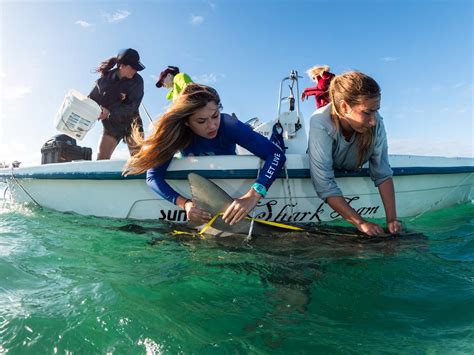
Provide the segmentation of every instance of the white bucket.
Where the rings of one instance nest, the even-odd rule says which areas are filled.
[[[83,139],[87,133],[92,127],[101,113],[101,109],[97,103],[88,97],[73,89],[71,89],[65,97],[63,102],[55,118],[55,125],[57,130],[79,140]]]

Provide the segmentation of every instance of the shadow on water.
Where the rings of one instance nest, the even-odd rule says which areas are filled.
[[[316,225],[305,231],[276,233],[265,235],[254,235],[249,239],[247,235],[235,234],[224,237],[199,235],[193,230],[179,226],[180,235],[170,231],[170,226],[163,225],[158,227],[145,227],[135,224],[128,224],[117,228],[121,231],[144,235],[159,233],[148,241],[149,245],[156,247],[163,243],[175,243],[208,249],[214,249],[257,256],[259,260],[272,261],[272,272],[261,275],[262,280],[277,284],[292,284],[307,285],[312,283],[300,276],[305,274],[303,270],[318,270],[317,264],[323,261],[338,259],[356,260],[390,256],[402,253],[415,251],[422,252],[428,250],[428,237],[421,233],[407,231],[399,235],[387,235],[375,237],[369,237],[361,233],[357,229],[349,227]],[[258,264],[243,261],[242,263],[220,263],[210,265],[234,270],[238,272],[259,273]],[[243,256],[242,260],[249,260]],[[269,265],[265,265],[267,271]]]
[[[235,253],[236,257],[219,259],[205,262],[204,267],[227,270],[237,274],[256,275],[266,289],[270,289],[267,299],[273,310],[267,319],[289,319],[284,315],[295,312],[305,313],[311,302],[311,288],[324,276],[324,266],[328,261],[342,259],[350,263],[356,263],[363,259],[388,257],[405,252],[420,252],[428,250],[428,238],[420,233],[406,232],[402,235],[388,235],[377,237],[367,237],[354,228],[316,225],[304,232],[293,232],[275,233],[268,235],[255,235],[248,241],[247,235],[235,234],[226,237],[200,236],[191,230],[179,227],[180,231],[188,234],[173,235],[169,227],[147,228],[134,224],[129,224],[118,228],[123,231],[139,234],[149,234],[153,232],[160,232],[158,237],[154,237],[147,243],[157,248],[164,243],[178,243],[196,248],[222,250]],[[246,332],[256,332],[266,321],[262,319],[246,326]],[[272,348],[278,347],[282,337],[265,339],[265,343]]]
[[[134,224],[128,224],[116,229],[137,234],[149,234],[153,232],[161,233],[159,237],[154,237],[147,243],[153,246],[165,242],[176,242],[186,244],[200,245],[209,248],[213,247],[236,252],[256,252],[272,255],[289,256],[316,259],[354,257],[359,257],[363,258],[375,254],[390,255],[407,250],[423,250],[427,248],[428,238],[421,233],[407,231],[399,235],[386,235],[374,237],[369,237],[361,233],[357,229],[349,227],[316,225],[303,231],[272,233],[264,235],[252,235],[251,239],[244,234],[234,234],[224,237],[205,235],[201,236],[191,229],[187,229],[179,226],[178,234],[170,232],[171,226],[145,227]]]
[[[17,238],[37,251],[35,240],[50,247],[48,254],[41,257],[48,261],[64,248],[68,255],[76,255],[80,251],[92,265],[91,270],[98,269],[94,276],[98,284],[104,280],[113,282],[118,290],[137,303],[135,293],[145,294],[144,299],[152,294],[159,279],[171,284],[170,289],[177,292],[190,285],[201,295],[211,295],[216,307],[233,305],[235,313],[229,319],[236,320],[235,331],[243,342],[254,344],[264,341],[267,352],[300,342],[314,345],[318,326],[324,337],[329,339],[332,333],[321,330],[332,328],[342,337],[351,335],[353,324],[361,325],[362,332],[367,335],[368,324],[396,326],[406,324],[412,332],[414,320],[418,322],[421,335],[417,339],[430,336],[446,323],[435,324],[437,317],[458,326],[465,319],[469,320],[469,312],[465,307],[465,300],[473,292],[470,287],[472,259],[472,205],[460,206],[448,211],[433,212],[419,218],[407,227],[420,230],[429,235],[429,239],[421,233],[407,233],[401,236],[365,237],[352,228],[320,225],[311,226],[309,231],[254,236],[250,241],[246,241],[246,235],[232,235],[227,237],[172,235],[172,229],[181,227],[142,221],[131,225],[130,221],[87,217],[16,205],[3,209],[0,225],[25,232],[25,237]],[[121,257],[127,253],[130,262],[140,261],[123,283],[117,284],[115,276],[124,271],[112,257]],[[58,260],[57,269],[68,267],[63,277],[82,283],[82,276],[71,275],[79,267],[66,259]],[[162,249],[170,259],[165,268],[158,266],[137,275],[148,260],[156,265]],[[134,242],[109,257],[107,249],[127,240]],[[351,304],[349,294],[354,296],[354,307],[361,307],[360,311],[346,312],[338,303]],[[431,317],[427,307],[435,307],[439,299],[447,310],[447,316],[436,310]],[[161,276],[141,286],[139,276],[150,276],[161,271]],[[377,312],[384,313],[384,318],[395,314],[396,319],[380,324]],[[178,267],[170,278],[169,270],[175,266],[177,257],[182,258]],[[359,315],[370,317],[358,323],[352,319]],[[110,294],[99,289],[97,296],[100,302],[102,296]],[[299,331],[307,331],[311,335],[300,335]],[[334,344],[333,350],[337,348],[345,342]],[[192,315],[191,319],[199,320],[201,316]],[[326,297],[330,300],[326,304],[320,301]],[[375,303],[373,312],[363,307],[371,307]],[[27,229],[23,230],[19,226],[26,223]],[[103,271],[103,265],[107,265],[107,275]],[[461,320],[450,319],[449,314]],[[392,286],[394,279],[399,286]],[[367,305],[361,299],[368,298]],[[134,285],[131,291],[126,288]],[[402,330],[400,336],[406,337]]]

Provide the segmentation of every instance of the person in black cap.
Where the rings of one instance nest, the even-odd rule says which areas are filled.
[[[193,82],[189,75],[184,73],[180,73],[179,68],[174,66],[169,66],[161,72],[158,80],[155,86],[159,88],[163,87],[171,89],[168,93],[166,99],[175,101],[179,95],[188,84]]]
[[[98,119],[103,123],[103,131],[98,148],[97,160],[106,160],[110,158],[119,142],[123,139],[128,146],[131,156],[139,149],[131,138],[132,126],[138,126],[139,130],[143,132],[142,121],[139,114],[139,107],[144,94],[144,88],[143,79],[137,72],[146,68],[140,61],[139,53],[131,48],[120,51],[116,57],[112,57],[102,62],[96,70],[101,76],[95,83],[93,88],[88,96],[97,103],[101,107],[102,111]]]

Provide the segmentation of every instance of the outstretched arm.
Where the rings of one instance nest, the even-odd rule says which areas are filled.
[[[313,96],[317,94],[318,90],[318,88],[316,87],[311,87],[303,90],[301,98],[303,102],[309,96]]]
[[[397,219],[396,209],[395,194],[393,180],[390,178],[383,182],[378,186],[379,192],[382,199],[385,211],[387,227],[390,233],[394,234],[398,233],[402,231],[402,227],[401,223]]]
[[[247,216],[255,207],[259,201],[263,197],[252,188],[247,192],[247,193],[239,198],[235,199],[232,204],[228,207],[223,216],[224,221],[228,224],[233,225],[239,222]]]
[[[383,229],[377,224],[364,220],[347,202],[343,196],[334,196],[332,197],[328,197],[326,201],[332,209],[339,213],[344,219],[352,224],[360,231],[370,236],[374,236],[379,235],[384,233]]]
[[[385,129],[382,118],[379,115],[374,148],[374,150],[370,158],[369,169],[371,177],[378,188],[385,209],[387,226],[389,232],[393,234],[401,232],[402,228],[401,224],[397,219],[394,186],[392,176],[393,176],[393,172],[390,166],[388,156],[388,147]]]
[[[327,128],[323,124],[316,120],[312,120],[310,125],[309,144],[309,154],[310,170],[313,184],[319,197],[327,202],[331,208],[341,215],[344,219],[356,226],[360,231],[371,236],[377,235],[383,233],[382,228],[376,224],[364,220],[347,202],[343,196],[335,180],[335,173],[334,173],[332,152],[333,140]]]
[[[166,171],[171,162],[171,158],[167,161],[159,166],[152,168],[147,171],[147,177],[146,181],[148,185],[152,190],[165,199],[183,209],[186,211],[186,215],[189,221],[194,222],[208,222],[211,218],[209,213],[196,207],[192,201],[178,194],[164,179]]]
[[[285,164],[286,158],[283,151],[259,133],[253,131],[252,128],[239,121],[235,118],[232,118],[228,126],[232,138],[235,142],[263,160],[264,164],[256,180],[256,184],[268,191],[274,181]],[[257,204],[262,197],[254,188],[250,188],[247,193],[239,198],[235,199],[233,203],[228,207],[224,214],[223,218],[226,223],[235,224],[239,222],[248,215],[248,214]]]

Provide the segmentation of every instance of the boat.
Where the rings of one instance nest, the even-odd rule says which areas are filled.
[[[79,161],[24,167],[0,169],[0,181],[6,182],[10,198],[17,203],[29,203],[62,212],[73,212],[81,215],[140,220],[156,220],[183,223],[187,222],[185,212],[157,195],[147,186],[144,175],[122,176],[123,160],[104,161]],[[304,224],[331,221],[341,217],[317,196],[312,184],[309,170],[306,124],[299,109],[299,92],[297,71],[293,71],[280,82],[277,118],[263,124],[256,118],[246,122],[263,135],[270,137],[274,124],[279,121],[287,149],[287,163],[265,198],[260,201],[251,215],[256,218],[275,222]],[[474,159],[404,155],[390,155],[390,162],[393,170],[398,216],[402,218],[418,216],[426,212],[472,201],[474,189]],[[166,175],[167,182],[183,196],[191,196],[187,177],[190,172],[194,172],[213,181],[230,195],[237,197],[243,195],[255,180],[261,165],[260,159],[239,148],[236,156],[174,157]],[[348,203],[364,218],[384,218],[384,208],[377,189],[371,180],[367,168],[363,168],[358,171],[336,171],[336,179]],[[282,97],[283,85],[289,81],[290,92],[287,97]]]

